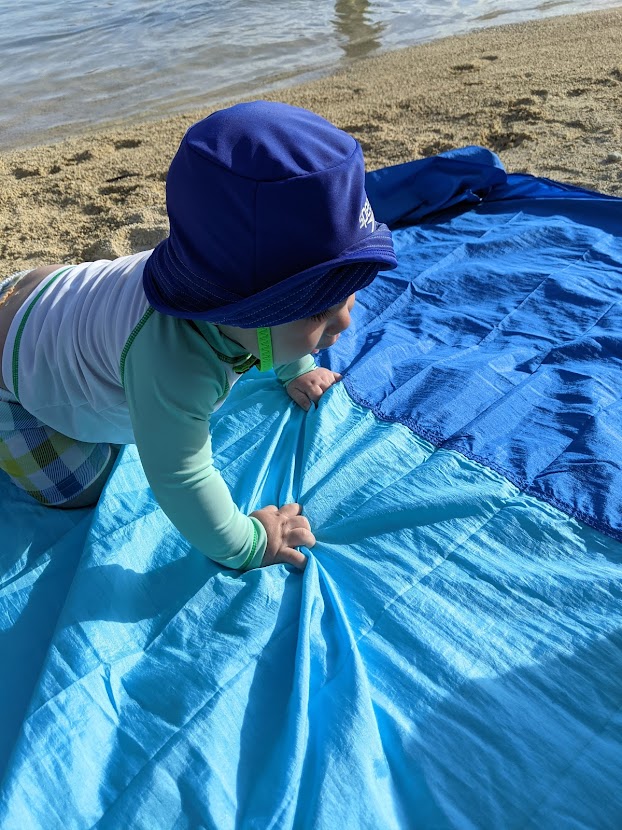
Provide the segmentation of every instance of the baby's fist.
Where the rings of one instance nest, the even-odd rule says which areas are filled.
[[[298,377],[293,380],[287,385],[286,389],[291,398],[307,412],[310,408],[312,403],[317,403],[324,392],[333,385],[342,379],[342,375],[338,373],[322,367],[317,368]]]
[[[297,503],[291,503],[278,508],[274,505],[269,505],[250,514],[262,523],[266,531],[267,539],[267,547],[262,560],[261,567],[265,567],[273,564],[282,563],[291,564],[303,571],[306,566],[307,557],[295,548],[302,545],[309,547],[315,546],[316,541],[307,518],[301,515],[302,511],[301,505]]]

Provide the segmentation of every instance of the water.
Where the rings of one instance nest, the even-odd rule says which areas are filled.
[[[232,98],[262,93],[331,72],[354,59],[480,27],[618,6],[622,0],[387,0],[372,2],[365,0],[213,0],[62,0],[0,0],[0,90],[0,149],[34,145],[76,134],[98,125],[145,120],[217,104]]]

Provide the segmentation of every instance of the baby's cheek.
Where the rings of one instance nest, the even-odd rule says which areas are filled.
[[[317,343],[321,336],[321,332],[317,332],[317,327],[313,327],[313,328],[301,333],[299,337],[296,340],[296,346],[297,350],[303,353],[308,353]]]

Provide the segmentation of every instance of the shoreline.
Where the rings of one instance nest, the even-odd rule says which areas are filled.
[[[483,29],[359,59],[334,74],[256,96],[309,108],[354,135],[363,147],[368,171],[470,144],[480,144],[498,153],[508,172],[526,172],[622,197],[622,125],[619,114],[622,91],[622,7]],[[3,231],[0,241],[0,275],[46,263],[112,258],[153,247],[165,235],[167,226],[164,198],[165,173],[188,125],[233,101],[210,108],[141,123],[96,129],[56,143],[0,153],[0,215]]]

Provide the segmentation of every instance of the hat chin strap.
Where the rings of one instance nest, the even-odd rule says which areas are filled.
[[[259,349],[259,354],[260,360],[259,371],[262,372],[268,371],[273,368],[273,360],[272,345],[271,328],[257,328],[257,333]]]

